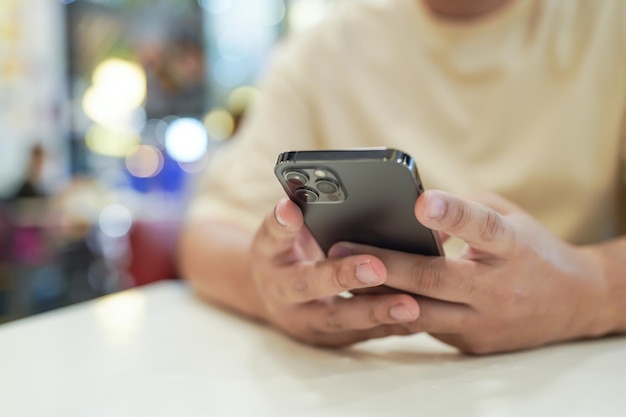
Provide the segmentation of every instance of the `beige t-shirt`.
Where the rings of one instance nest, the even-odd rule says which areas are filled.
[[[520,205],[556,234],[574,243],[595,242],[617,234],[619,216],[626,214],[617,207],[624,157],[626,102],[626,0],[518,0],[478,21],[459,23],[437,20],[420,0],[363,0],[351,3],[307,34],[287,40],[277,51],[262,87],[262,93],[238,136],[216,155],[191,207],[191,218],[218,218],[255,228],[284,194],[272,171],[278,154],[286,150],[386,146],[404,150],[415,158],[425,187],[464,195],[487,191],[498,193]]]

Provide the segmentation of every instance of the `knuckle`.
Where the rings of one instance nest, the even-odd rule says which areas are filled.
[[[368,320],[369,324],[374,325],[379,325],[383,323],[384,321],[380,318],[378,313],[376,309],[374,308],[370,308],[368,314]]]
[[[300,300],[308,298],[310,291],[310,286],[308,280],[302,274],[298,274],[293,280],[291,284],[291,294],[295,299]],[[278,290],[279,295],[281,291],[281,287],[279,284]]]
[[[479,232],[480,238],[484,241],[492,241],[496,239],[500,236],[504,234],[505,228],[501,216],[497,213],[493,211],[488,211],[481,217],[479,227]]]
[[[330,307],[325,317],[324,327],[331,331],[336,331],[343,330],[344,326],[339,316],[339,310],[335,307]]]
[[[454,210],[452,210],[450,221],[451,228],[454,230],[462,229],[467,225],[470,220],[471,216],[470,209],[464,204],[456,204]]]
[[[339,293],[353,289],[350,280],[345,272],[345,270],[338,265],[334,265],[331,270],[331,281],[333,286]]]
[[[441,270],[438,266],[439,259],[434,259],[424,262],[418,262],[414,263],[411,273],[411,280],[416,291],[430,292],[434,290],[437,290],[441,287],[443,278]]]
[[[475,279],[472,278],[464,280],[465,284],[465,291],[468,296],[472,296],[475,294],[476,290],[476,283]]]
[[[501,286],[495,290],[495,300],[502,306],[506,309],[516,309],[519,304],[523,302],[526,297],[524,291],[517,286],[508,284]]]

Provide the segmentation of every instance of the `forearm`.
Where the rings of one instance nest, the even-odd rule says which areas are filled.
[[[622,237],[617,239],[588,247],[588,249],[594,253],[596,259],[600,266],[601,276],[604,288],[605,299],[602,308],[605,310],[598,313],[604,320],[604,333],[626,333],[626,237]]]
[[[240,227],[222,222],[200,222],[196,221],[187,225],[182,233],[179,251],[180,268],[183,275],[197,294],[205,300],[215,303],[256,319],[264,319],[263,306],[249,272],[249,250],[253,237],[251,232]]]

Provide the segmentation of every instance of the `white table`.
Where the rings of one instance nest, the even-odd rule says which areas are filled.
[[[32,416],[147,416],[443,416],[626,416],[626,337],[551,347],[534,351],[477,358],[463,356],[424,335],[367,342],[345,351],[322,350],[298,344],[271,330],[211,307],[194,298],[183,283],[165,282],[0,326],[0,417]]]

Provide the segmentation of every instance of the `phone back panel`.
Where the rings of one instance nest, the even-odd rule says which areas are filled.
[[[418,222],[414,213],[415,202],[423,189],[413,159],[403,152],[391,149],[369,149],[365,150],[285,152],[279,157],[275,170],[277,176],[290,198],[302,209],[306,225],[325,252],[337,241],[347,241],[412,253],[434,256],[443,254],[440,242],[435,233]],[[339,202],[312,202],[297,196],[297,190],[303,186],[314,187],[314,183],[294,185],[285,179],[285,174],[293,170],[310,174],[317,171],[329,173],[339,184],[344,194]]]

